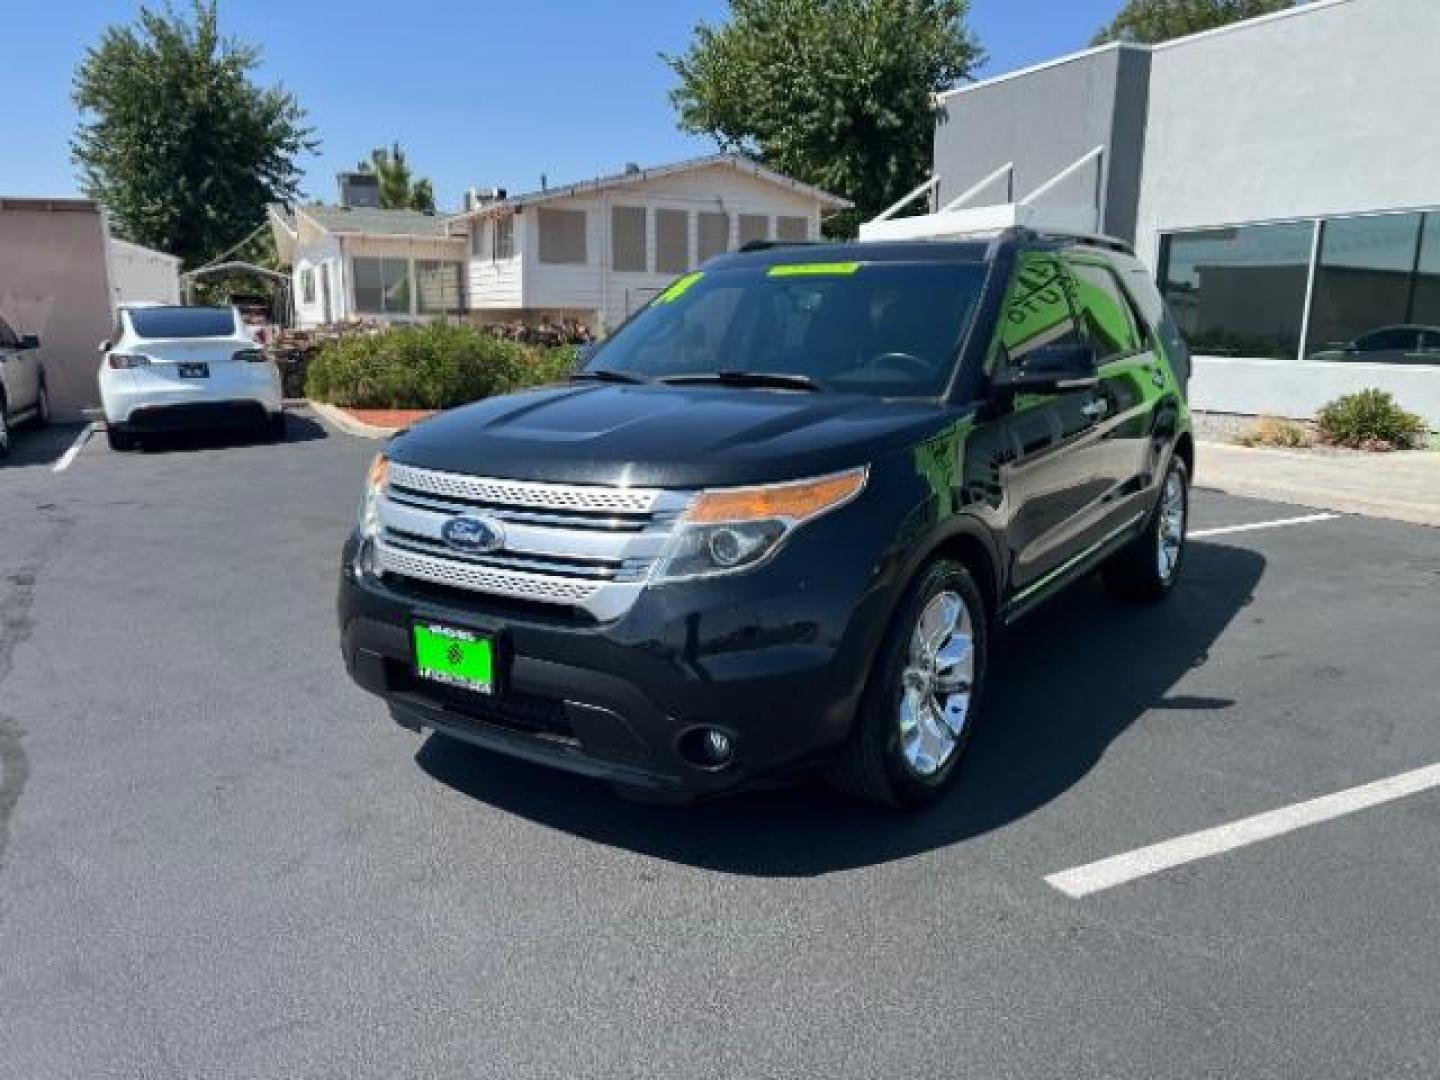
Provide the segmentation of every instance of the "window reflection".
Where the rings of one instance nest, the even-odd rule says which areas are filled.
[[[1307,357],[1320,360],[1404,363],[1421,353],[1423,331],[1410,320],[1414,297],[1414,271],[1421,237],[1422,215],[1415,213],[1338,219],[1324,222],[1315,283]]]
[[[1314,226],[1312,221],[1229,228],[1173,235],[1163,239],[1161,287],[1193,352],[1223,356],[1293,358],[1298,355]]]

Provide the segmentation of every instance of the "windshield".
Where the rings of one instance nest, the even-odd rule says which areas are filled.
[[[129,318],[136,335],[153,339],[176,338],[229,337],[235,334],[235,319],[231,309],[207,307],[155,307],[128,309]]]
[[[891,397],[930,397],[940,395],[948,384],[958,345],[982,288],[986,269],[983,263],[895,262],[851,262],[726,268],[693,273],[678,280],[594,353],[586,369],[664,379],[739,372],[804,376],[823,389]]]

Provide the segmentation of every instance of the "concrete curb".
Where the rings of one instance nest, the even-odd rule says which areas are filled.
[[[346,433],[358,437],[370,439],[386,439],[404,428],[398,427],[385,427],[373,425],[357,420],[341,409],[323,402],[308,400],[308,406],[326,422]]]
[[[1301,451],[1267,448],[1252,448],[1202,441],[1197,446],[1196,486],[1242,497],[1260,498],[1323,510],[1377,517],[1440,528],[1440,454],[1414,460],[1383,455],[1351,459],[1324,458]],[[1397,479],[1394,464],[1403,460],[1413,476]]]

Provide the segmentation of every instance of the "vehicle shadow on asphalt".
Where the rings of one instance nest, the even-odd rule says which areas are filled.
[[[10,455],[0,459],[0,472],[38,466],[52,467],[64,454],[85,427],[85,423],[67,422],[58,422],[43,428],[36,428],[27,424],[13,429]]]
[[[250,446],[270,445],[271,441],[261,432],[241,427],[149,433],[138,435],[138,453],[183,453],[203,450]],[[308,415],[287,410],[285,445],[325,439],[329,437],[324,427],[316,420]],[[96,436],[103,441],[105,435],[101,433]]]
[[[438,781],[495,807],[590,840],[689,865],[748,876],[808,876],[886,862],[947,846],[995,830],[1040,808],[1078,783],[1102,757],[1110,743],[1151,709],[1224,709],[1233,701],[1170,694],[1179,679],[1204,662],[1219,635],[1249,602],[1264,571],[1265,559],[1251,550],[1193,541],[1187,550],[1185,576],[1170,601],[1154,607],[1132,607],[1112,601],[1096,579],[1081,583],[999,638],[985,712],[956,783],[942,800],[918,814],[902,815],[843,799],[815,783],[773,792],[743,794],[686,807],[657,807],[622,801],[605,785],[496,755],[432,734],[415,757],[422,769]]]

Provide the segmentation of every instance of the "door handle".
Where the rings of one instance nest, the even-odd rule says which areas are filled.
[[[1084,416],[1092,420],[1097,420],[1108,414],[1108,402],[1104,398],[1096,399],[1082,406],[1081,411]]]

